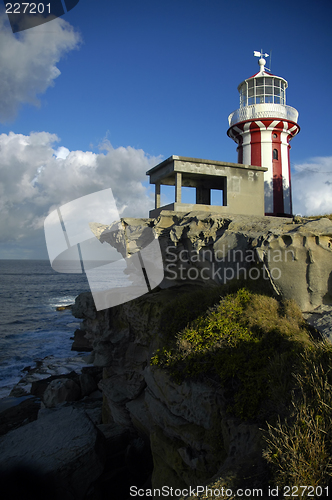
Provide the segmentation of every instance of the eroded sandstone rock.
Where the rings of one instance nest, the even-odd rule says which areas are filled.
[[[81,294],[72,309],[75,316],[83,319],[82,327],[93,346],[94,363],[103,368],[103,380],[98,384],[104,395],[103,412],[103,423],[128,428],[132,427],[149,436],[154,463],[152,482],[153,488],[168,485],[181,488],[190,485],[200,484],[217,473],[226,479],[249,463],[258,471],[262,471],[260,433],[257,425],[230,417],[225,406],[223,391],[211,381],[207,383],[187,382],[175,384],[165,371],[149,368],[150,360],[157,348],[164,344],[160,335],[165,305],[178,294],[202,286],[208,287],[228,283],[233,279],[254,281],[263,288],[269,287],[276,294],[296,301],[303,311],[313,312],[332,305],[332,224],[331,220],[282,219],[274,217],[220,216],[197,212],[184,215],[162,212],[157,219],[123,219],[112,226],[90,225],[96,236],[118,249],[122,256],[127,257],[140,250],[145,228],[153,228],[162,250],[165,276],[159,288],[143,297],[106,310],[96,312],[91,294]]]
[[[163,257],[165,277],[160,286],[164,288],[185,283],[198,284],[206,284],[212,282],[223,284],[235,279],[270,283],[274,290],[285,298],[296,300],[303,311],[313,310],[321,304],[332,304],[332,222],[326,218],[314,220],[302,219],[296,223],[292,220],[274,217],[243,216],[232,216],[222,217],[218,215],[194,212],[183,215],[164,211],[157,219],[135,219],[125,218],[111,226],[91,225],[91,229],[102,242],[107,242],[128,256],[141,250],[146,228],[152,228],[159,241]]]
[[[81,391],[80,387],[74,380],[66,378],[60,378],[51,381],[48,385],[43,395],[43,401],[46,407],[50,408],[55,406],[61,403],[71,401],[78,401],[81,397]]]

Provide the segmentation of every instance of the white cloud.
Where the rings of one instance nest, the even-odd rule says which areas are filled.
[[[293,208],[294,213],[305,215],[313,215],[328,214],[332,213],[332,157],[316,157],[310,159],[306,162],[294,166],[295,173],[293,173],[292,178]]]
[[[160,157],[149,157],[144,151],[128,147],[113,148],[109,142],[105,142],[100,153],[77,151],[70,151],[64,147],[57,147],[58,136],[46,132],[32,133],[28,136],[12,133],[0,135],[0,242],[5,250],[9,244],[17,245],[24,250],[25,241],[33,254],[35,245],[36,255],[41,255],[38,247],[42,246],[46,258],[43,231],[44,218],[55,208],[82,196],[111,187],[121,216],[148,217],[149,209],[153,208],[153,195],[142,183],[147,180],[146,171],[160,161]]]
[[[62,146],[58,148],[54,153],[57,159],[66,159],[70,152],[69,149]]]
[[[56,19],[51,22],[22,32],[18,34],[13,34],[6,16],[3,12],[0,16],[0,79],[1,83],[0,106],[0,121],[4,122],[13,119],[16,115],[19,107],[22,103],[39,104],[37,96],[45,91],[54,84],[54,80],[61,74],[56,65],[64,54],[71,50],[78,48],[80,41],[80,36],[69,23],[60,18]]]
[[[152,190],[142,184],[147,182],[146,171],[161,161],[161,157],[149,157],[144,151],[128,147],[121,147],[114,149],[108,141],[103,142],[100,153],[76,151],[58,145],[59,139],[56,135],[45,132],[31,133],[27,136],[12,132],[0,135],[0,258],[20,258],[25,256],[39,258],[47,258],[43,227],[45,217],[57,207],[88,194],[111,187],[121,217],[148,217],[148,212],[154,205]],[[294,166],[292,180],[294,213],[300,213],[304,215],[332,213],[332,157],[318,157]]]

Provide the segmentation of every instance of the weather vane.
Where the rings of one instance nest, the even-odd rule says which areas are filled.
[[[267,57],[270,55],[266,53],[263,53],[262,48],[261,51],[262,52],[254,51],[254,56],[256,57],[265,58],[263,57]]]
[[[264,54],[262,48],[261,51],[254,51],[254,56],[260,58],[258,62],[260,66],[260,70],[261,72],[266,70],[270,72],[271,70],[272,69],[265,68],[266,61],[265,61],[264,57],[269,57],[269,54],[265,53]],[[271,57],[270,59],[270,68],[271,66]]]

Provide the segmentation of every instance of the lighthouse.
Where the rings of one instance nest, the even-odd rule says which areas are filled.
[[[226,134],[237,143],[238,163],[268,168],[264,175],[264,195],[265,215],[290,217],[292,213],[291,180],[290,158],[289,154],[290,148],[290,140],[299,132],[300,128],[297,123],[298,117],[298,111],[290,106],[286,105],[286,91],[288,84],[284,78],[273,75],[265,66],[267,54],[255,51],[253,55],[258,56],[259,72],[239,84],[238,89],[240,97],[240,108],[229,115],[229,128]]]

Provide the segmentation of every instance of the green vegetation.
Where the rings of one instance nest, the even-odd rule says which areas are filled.
[[[316,487],[324,487],[331,482],[332,472],[332,346],[321,343],[316,345],[314,349],[304,351],[301,355],[302,367],[295,375],[296,389],[292,395],[292,401],[290,415],[282,421],[280,417],[274,426],[268,423],[268,430],[264,433],[267,446],[263,454],[271,466],[275,486],[282,488],[288,485],[308,485]],[[313,498],[312,491],[306,491],[302,498]]]
[[[294,301],[278,301],[274,298],[243,288],[220,298],[220,289],[217,303],[203,313],[202,309],[214,296],[207,297],[197,292],[193,307],[189,308],[189,297],[176,299],[176,313],[173,317],[172,327],[165,327],[163,334],[164,347],[158,350],[151,360],[151,365],[168,370],[171,377],[179,383],[187,379],[203,380],[207,383],[212,379],[225,388],[225,396],[229,402],[228,411],[241,419],[249,419],[259,424],[262,429],[263,443],[263,455],[269,467],[270,475],[267,479],[267,484],[281,488],[285,486],[332,486],[332,346],[312,336],[312,332],[304,321],[300,310]],[[300,491],[302,499],[313,498],[312,490]],[[197,303],[199,311],[194,319],[188,318],[193,315]],[[181,312],[185,309],[192,309],[181,318]],[[222,484],[226,478],[221,478],[216,482]]]
[[[179,383],[188,378],[202,379],[207,376],[219,381],[229,398],[229,411],[242,418],[255,418],[262,411],[270,411],[262,406],[270,397],[279,404],[290,389],[291,372],[298,355],[305,346],[310,344],[310,338],[300,311],[293,301],[282,303],[271,297],[251,292],[243,288],[222,298],[217,305],[209,308],[207,312],[200,315],[179,332],[171,336],[168,331],[164,347],[158,350],[151,360],[152,365],[168,369],[172,377]]]
[[[219,301],[221,296],[230,290],[229,286],[213,286],[215,287],[200,288],[193,291],[175,296],[174,300],[170,301],[163,311],[163,316],[161,321],[162,327],[161,335],[166,343],[172,342],[174,335],[185,327],[188,323],[192,321],[200,315],[205,313],[207,309]]]

